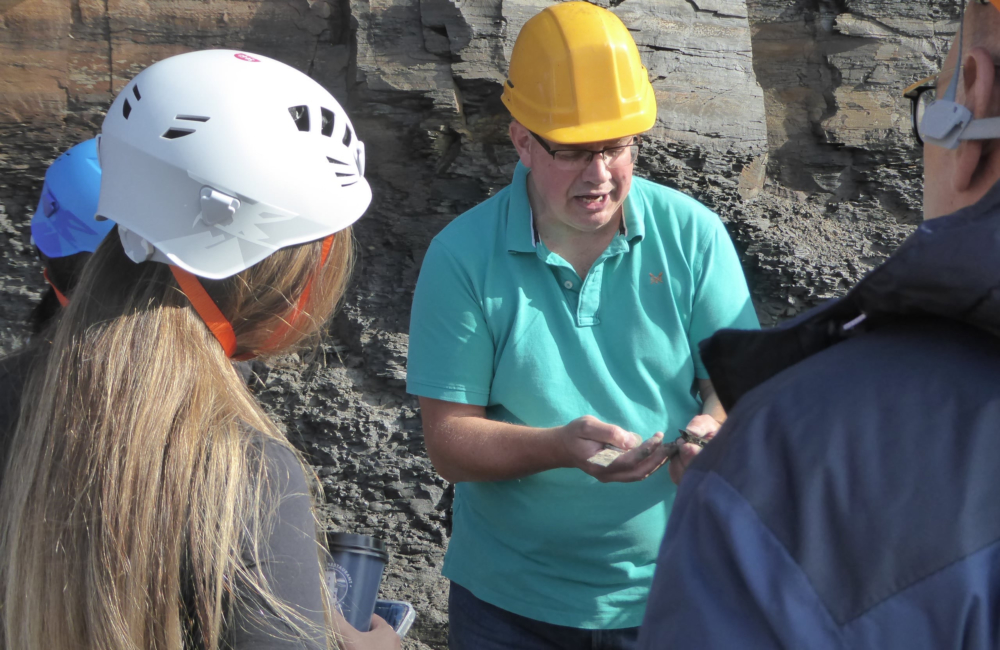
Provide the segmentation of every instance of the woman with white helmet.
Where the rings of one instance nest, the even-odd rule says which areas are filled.
[[[330,94],[304,74],[266,57],[222,50],[181,54],[148,67],[126,86],[110,108],[97,144],[103,175],[97,214],[118,224],[87,262],[71,299],[48,336],[28,357],[24,407],[0,404],[0,443],[7,460],[0,482],[0,623],[6,648],[399,648],[399,639],[380,618],[365,635],[350,629],[327,603],[307,480],[301,459],[247,391],[231,361],[282,353],[317,335],[343,293],[352,258],[350,227],[370,204],[371,191],[363,176],[364,150],[346,114]]]

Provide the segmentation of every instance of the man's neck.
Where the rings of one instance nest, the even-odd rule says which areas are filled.
[[[585,279],[594,262],[605,251],[612,240],[619,232],[622,225],[624,206],[620,207],[615,216],[606,224],[595,231],[583,232],[563,224],[546,212],[537,198],[529,181],[528,194],[535,228],[539,238],[551,252],[556,253],[570,264],[581,279]]]

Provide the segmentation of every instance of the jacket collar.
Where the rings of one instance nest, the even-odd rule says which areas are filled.
[[[844,298],[854,302],[858,309],[869,315],[934,315],[960,320],[1000,335],[1000,235],[1000,182],[976,204],[950,215],[925,222],[911,235],[888,261],[870,273]]]
[[[724,406],[730,409],[739,397],[784,369],[849,337],[898,318],[932,316],[947,318],[970,324],[1000,336],[1000,186],[999,182],[976,204],[944,217],[924,222],[885,263],[871,272],[843,298],[829,302],[777,327],[760,332],[723,330],[701,344],[702,357]]]

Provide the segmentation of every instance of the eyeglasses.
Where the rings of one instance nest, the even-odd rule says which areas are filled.
[[[913,134],[919,146],[923,146],[924,142],[920,132],[920,127],[927,107],[936,100],[936,86],[938,75],[934,75],[918,81],[904,90],[903,96],[911,100],[911,117]]]
[[[552,149],[547,142],[532,131],[532,136],[537,140],[546,152],[552,156],[557,168],[566,171],[581,171],[591,164],[595,155],[600,154],[607,168],[618,168],[633,164],[638,157],[641,144],[637,136],[633,136],[632,141],[627,144],[609,147],[597,151],[584,149]]]

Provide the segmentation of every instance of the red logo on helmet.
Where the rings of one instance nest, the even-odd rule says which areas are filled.
[[[233,56],[238,59],[248,62],[259,62],[259,59],[255,58],[254,57],[244,53],[238,53]]]

